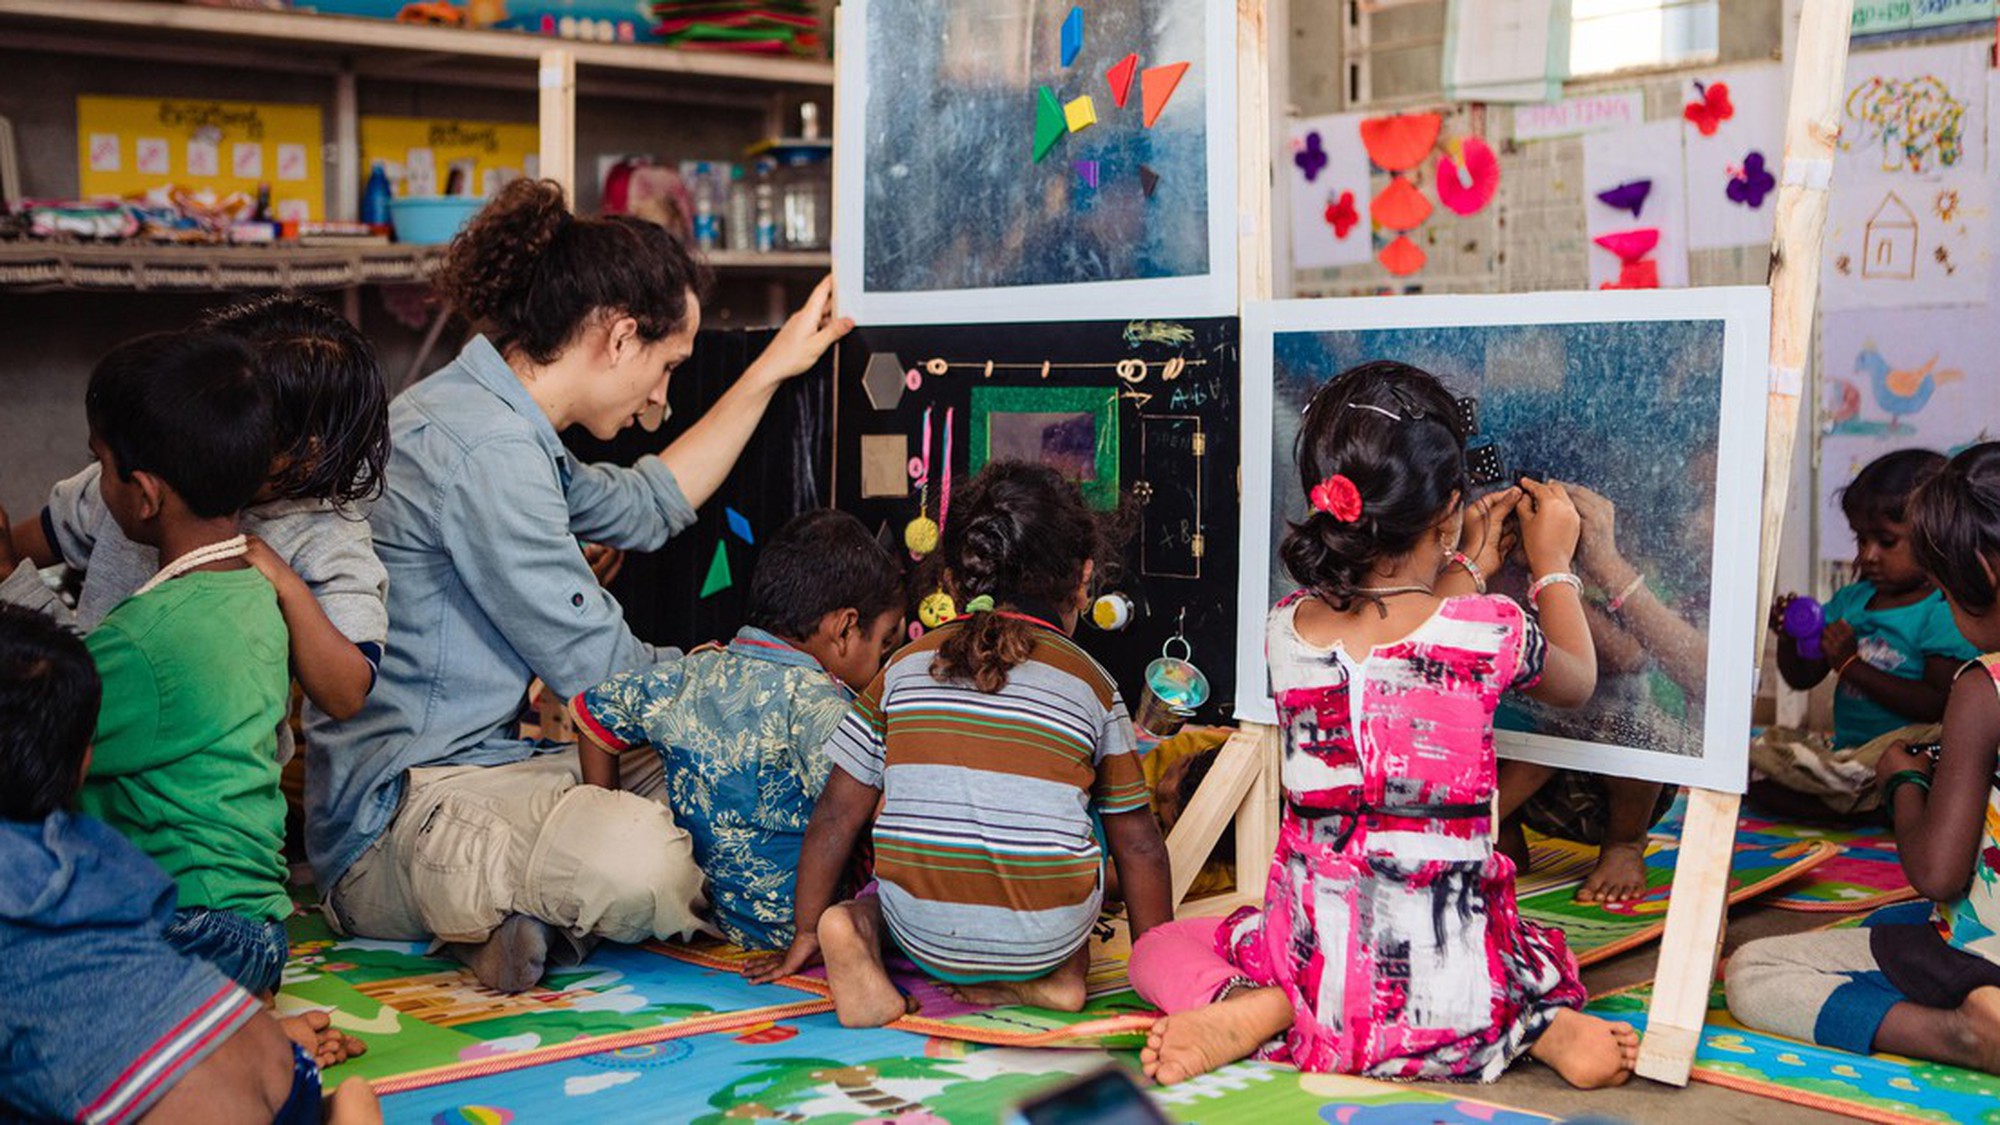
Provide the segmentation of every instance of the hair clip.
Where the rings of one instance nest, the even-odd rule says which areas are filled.
[[[1347,403],[1345,408],[1367,410],[1380,414],[1393,420],[1400,422],[1405,420],[1403,416],[1391,410],[1377,405],[1362,403]]]
[[[968,615],[973,614],[992,611],[995,607],[994,597],[983,594],[970,599],[965,606],[965,611]]]
[[[1357,521],[1362,512],[1362,500],[1357,486],[1345,475],[1337,473],[1330,476],[1312,488],[1309,498],[1313,508],[1329,515],[1339,522],[1350,523]]]

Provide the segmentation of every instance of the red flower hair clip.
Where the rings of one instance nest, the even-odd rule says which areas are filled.
[[[1350,523],[1358,520],[1362,512],[1362,500],[1357,486],[1346,475],[1335,473],[1311,489],[1309,497],[1312,507],[1331,516],[1339,522]]]

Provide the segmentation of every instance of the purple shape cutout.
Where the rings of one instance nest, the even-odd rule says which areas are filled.
[[[1652,182],[1649,178],[1629,181],[1597,193],[1597,198],[1606,205],[1614,209],[1629,211],[1635,218],[1639,218],[1652,187]]]
[[[1732,176],[1725,189],[1727,196],[1731,201],[1753,209],[1760,209],[1766,197],[1776,186],[1775,176],[1767,169],[1765,158],[1761,152],[1752,149],[1746,156],[1738,174]]]
[[[1300,169],[1307,182],[1314,182],[1330,161],[1324,149],[1321,133],[1315,130],[1308,133],[1305,139],[1305,147],[1293,157],[1295,165]]]
[[[1078,160],[1073,162],[1073,166],[1079,177],[1088,187],[1095,189],[1099,187],[1100,179],[1100,163],[1095,160]]]

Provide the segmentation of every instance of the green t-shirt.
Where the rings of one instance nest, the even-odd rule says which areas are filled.
[[[86,639],[104,686],[90,769],[78,801],[81,811],[105,820],[161,866],[177,882],[180,906],[228,910],[256,919],[281,919],[290,912],[282,853],[285,812],[274,746],[289,699],[288,634],[272,586],[256,570],[189,573],[119,604]]]

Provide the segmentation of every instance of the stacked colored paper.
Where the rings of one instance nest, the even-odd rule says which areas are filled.
[[[821,22],[812,0],[655,0],[653,11],[658,22],[654,33],[667,44],[686,49],[730,51],[742,53],[815,55],[822,52]]]

